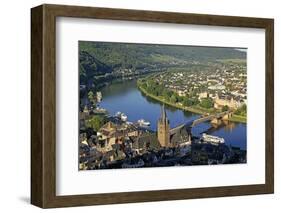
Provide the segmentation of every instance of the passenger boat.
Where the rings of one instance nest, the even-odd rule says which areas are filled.
[[[220,144],[224,144],[225,142],[224,138],[216,137],[218,136],[209,135],[205,133],[203,133],[202,136],[201,141],[206,143],[210,143],[216,145]]]
[[[141,126],[150,126],[150,122],[148,121],[143,120],[145,119],[140,119],[139,121],[138,119],[138,124]]]
[[[119,111],[115,113],[115,116],[120,118],[122,113]]]
[[[97,102],[101,102],[102,100],[102,93],[100,91],[96,92],[96,94]]]
[[[127,115],[123,113],[121,113],[121,120],[123,121],[127,121]]]
[[[99,107],[95,107],[97,108],[93,110],[94,113],[99,114],[106,114],[107,112],[107,110],[103,108]]]
[[[126,114],[119,111],[115,113],[115,116],[119,118],[123,121],[126,122],[127,120],[127,115]]]

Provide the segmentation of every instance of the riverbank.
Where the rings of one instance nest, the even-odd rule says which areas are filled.
[[[139,90],[147,96],[160,102],[173,107],[186,111],[198,114],[203,114],[215,112],[212,110],[204,109],[197,107],[199,108],[190,107],[186,107],[179,104],[172,103],[167,101],[163,98],[153,95],[149,93],[143,88],[138,84],[137,85],[139,89]]]
[[[234,114],[230,119],[229,117],[229,121],[243,123],[247,123],[247,117],[236,115]]]
[[[146,72],[133,74],[125,76],[122,75],[113,77],[108,79],[104,79],[101,84],[101,82],[96,82],[95,84],[96,90],[100,90],[105,87],[109,86],[110,84],[122,82],[129,80],[128,81],[136,79],[142,78],[148,75],[152,75],[160,72],[162,71],[148,71]]]
[[[202,108],[198,106],[194,107],[187,107],[183,106],[180,104],[172,103],[167,101],[163,98],[153,95],[149,93],[142,87],[137,82],[137,86],[140,91],[147,96],[153,99],[165,104],[176,108],[179,109],[197,114],[203,115],[207,113],[213,113],[217,112],[213,109],[210,110]],[[247,118],[242,116],[236,115],[234,114],[230,119],[229,117],[229,121],[243,123],[247,123]]]

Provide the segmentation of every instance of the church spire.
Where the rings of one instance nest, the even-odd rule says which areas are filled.
[[[163,120],[165,122],[167,118],[165,107],[164,103],[162,106],[161,115],[162,122]]]
[[[170,131],[169,121],[167,117],[164,104],[163,104],[161,108],[161,115],[158,121],[157,129],[158,129],[157,133],[158,139],[159,142],[162,147],[168,147],[170,144],[170,135],[169,131]]]

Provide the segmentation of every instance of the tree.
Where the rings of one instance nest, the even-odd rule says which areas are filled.
[[[209,109],[213,107],[213,102],[211,98],[205,98],[201,100],[200,105],[200,106],[204,108]]]
[[[105,121],[104,117],[99,115],[96,115],[94,116],[90,119],[86,121],[86,127],[91,128],[92,128],[96,131],[97,131],[104,125]]]
[[[244,103],[241,107],[236,110],[235,114],[237,115],[244,116],[244,117],[247,116],[247,105],[245,104]]]
[[[173,92],[167,89],[163,89],[163,90],[162,94],[165,100],[169,101],[169,100],[173,93],[171,93]]]
[[[147,84],[145,83],[143,83],[142,82],[141,87],[146,90],[147,88]]]
[[[228,111],[229,109],[230,108],[226,105],[225,104],[222,108],[222,112]]]
[[[178,102],[183,102],[184,97],[182,96],[177,96],[178,100]]]
[[[94,100],[94,93],[91,91],[88,92],[88,97],[89,101],[93,102]]]
[[[195,105],[197,105],[199,102],[197,97],[188,98],[190,97],[186,96],[184,97],[183,98],[183,102],[182,100],[183,105],[187,107]]]
[[[189,98],[188,97],[184,97],[183,100],[183,105],[187,107],[192,106],[193,105],[193,101]]]
[[[172,103],[176,103],[178,100],[176,95],[174,94],[173,94],[170,99],[170,100]]]

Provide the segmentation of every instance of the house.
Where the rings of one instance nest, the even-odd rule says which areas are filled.
[[[218,109],[222,109],[222,107],[227,106],[230,108],[228,109],[235,109],[239,108],[240,104],[241,106],[240,102],[236,101],[233,97],[226,97],[222,98],[217,95],[214,99],[214,108]]]

